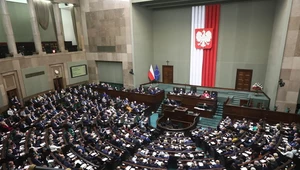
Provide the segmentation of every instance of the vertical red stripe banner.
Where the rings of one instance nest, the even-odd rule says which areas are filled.
[[[202,74],[202,86],[215,87],[216,71],[217,52],[218,46],[218,38],[219,28],[220,8],[220,4],[215,4],[213,5],[206,5],[205,8],[205,24],[204,28],[213,28],[212,41],[212,47],[209,49],[204,49],[203,61]]]

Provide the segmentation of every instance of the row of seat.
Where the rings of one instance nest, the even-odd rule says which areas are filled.
[[[67,88],[60,92],[53,92],[33,98],[25,108],[13,107],[1,121],[1,132],[0,141],[2,142],[1,161],[3,169],[21,169],[31,164],[56,168],[87,169],[164,169],[171,168],[195,170],[200,169],[254,169],[277,169],[284,168],[293,169],[297,168],[299,144],[298,127],[294,124],[283,124],[271,125],[261,121],[256,123],[246,120],[232,120],[228,118],[224,119],[216,129],[195,129],[190,132],[161,132],[147,125],[150,118],[144,116],[143,111],[148,107],[120,98],[111,98],[108,94],[95,92],[92,85]],[[127,107],[129,102],[134,107],[139,107],[141,112],[135,113]]]
[[[18,154],[21,156],[14,157],[10,160],[14,166],[19,168],[28,166],[33,163],[40,166],[46,166],[58,168],[87,169],[95,169],[112,168],[113,165],[112,160],[117,162],[126,158],[122,156],[128,151],[127,148],[133,148],[137,145],[124,133],[117,133],[125,130],[121,127],[113,127],[114,123],[121,125],[125,123],[134,124],[137,116],[141,120],[144,116],[140,113],[129,113],[123,103],[124,99],[117,101],[104,94],[99,94],[99,96],[95,96],[93,91],[89,91],[83,86],[69,88],[62,92],[54,92],[55,94],[40,96],[31,101],[30,107],[25,108],[29,110],[27,114],[24,109],[17,110],[15,106],[12,115],[7,116],[3,121],[11,122],[12,118],[19,117],[22,128],[15,124],[6,125],[8,129],[2,128],[7,134],[2,133],[0,134],[7,137],[0,138],[3,142],[2,150],[3,166],[8,168],[6,163],[11,153],[7,152],[10,137],[13,133],[21,131],[26,132],[22,137],[22,142],[26,138],[25,143],[14,140],[12,145],[19,144],[16,148],[21,148],[21,151],[25,150],[24,155]],[[105,139],[111,133],[113,138],[118,138],[121,144],[124,149],[114,145],[109,138]],[[136,137],[136,141],[143,141],[144,139]],[[42,114],[36,115],[43,109]],[[75,109],[74,104],[79,102]],[[118,103],[118,108],[113,107]],[[124,117],[124,122],[119,120]],[[31,121],[24,121],[29,118]],[[103,130],[107,134],[103,135]],[[101,99],[100,102],[97,98]]]
[[[257,123],[252,122],[245,119],[232,121],[229,117],[222,121],[217,129],[196,130],[192,131],[193,138],[197,141],[197,145],[201,147],[215,159],[220,159],[223,165],[229,169],[236,169],[245,168],[250,169],[256,168],[260,169],[266,165],[270,166],[262,169],[273,169],[276,164],[271,160],[275,159],[268,159],[267,165],[264,158],[270,157],[271,154],[283,158],[278,163],[276,168],[288,162],[288,159],[284,159],[283,155],[287,152],[284,148],[294,139],[288,139],[296,133],[295,131],[284,131],[283,128],[294,128],[297,132],[297,127],[284,124],[271,125],[262,121]],[[298,152],[299,144],[294,146],[294,152]],[[283,150],[279,152],[278,149],[282,145]],[[260,165],[256,163],[260,161]],[[295,164],[291,168],[295,168]],[[289,163],[293,164],[293,161]],[[271,163],[273,167],[271,168]]]

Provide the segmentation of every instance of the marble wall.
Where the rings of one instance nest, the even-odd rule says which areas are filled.
[[[122,62],[123,72],[123,83],[125,87],[133,87],[134,83],[133,76],[128,72],[133,69],[132,50],[132,36],[131,5],[130,1],[118,0],[80,0],[83,30],[86,53],[87,58],[89,65],[90,77],[90,81],[100,81],[97,72],[96,61],[115,61]]]
[[[285,82],[285,87],[278,87],[278,91],[276,101],[276,105],[278,106],[279,110],[284,111],[288,106],[291,110],[291,112],[295,112],[298,97],[299,93],[300,83],[300,0],[293,0],[292,8],[290,13],[288,30],[287,35],[287,39],[285,45],[284,53],[281,68],[280,78]]]
[[[278,87],[278,82],[280,74],[284,50],[286,39],[287,32],[289,21],[290,13],[292,5],[292,0],[283,1],[281,0],[275,0],[277,1],[275,11],[274,21],[273,26],[272,37],[271,41],[266,70],[265,82],[263,83],[264,87],[263,91],[269,96],[271,100],[270,103],[270,108],[273,109],[275,104],[276,104],[276,99]]]

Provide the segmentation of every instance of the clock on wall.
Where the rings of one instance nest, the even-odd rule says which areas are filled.
[[[58,76],[60,72],[58,71],[60,70],[54,70],[55,75]]]

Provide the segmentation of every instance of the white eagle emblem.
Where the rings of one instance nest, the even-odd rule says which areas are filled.
[[[198,44],[197,45],[202,47],[203,48],[210,45],[210,44],[212,37],[212,33],[209,29],[208,31],[202,30],[203,31],[198,31],[196,34],[196,40]]]

